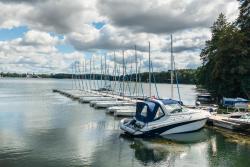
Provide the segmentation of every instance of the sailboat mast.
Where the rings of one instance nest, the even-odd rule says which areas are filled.
[[[125,92],[124,93],[125,89],[125,80],[124,82],[125,78],[125,64],[124,53],[124,49],[123,52],[123,82],[122,87],[123,97],[124,99],[124,94]]]
[[[104,72],[104,81],[105,79],[104,87],[108,86],[107,85],[107,80],[106,82],[107,78],[107,75],[106,77],[107,73],[107,66],[106,57],[106,53],[105,56],[105,60],[104,64],[105,62],[104,67],[105,65],[104,69],[105,67]]]
[[[173,68],[173,46],[172,37],[172,33],[171,36],[171,97],[173,100],[173,80],[174,74],[173,71],[174,73]]]
[[[85,76],[85,60],[84,58],[82,65],[82,70],[83,74],[82,77],[84,85],[84,91],[86,91],[86,86],[85,81],[86,83]]]
[[[74,87],[74,85],[73,87],[74,83],[73,72],[74,67],[73,66],[73,62],[72,64],[72,91]]]
[[[84,81],[86,89],[87,92],[88,90],[88,84],[87,71],[87,59],[84,59]]]
[[[114,53],[114,79],[113,77],[114,82],[113,93],[114,94],[116,90],[115,91],[116,87],[116,59],[115,50]]]
[[[95,76],[95,58],[92,59],[93,73],[93,86],[96,91],[97,87],[96,89]]]
[[[101,88],[103,88],[103,67],[102,54],[101,57]]]
[[[138,65],[137,58],[136,45],[135,46],[135,59],[136,65],[136,69],[135,73],[136,71],[136,76],[135,89],[136,92],[135,93],[136,96],[138,96],[138,89],[137,91],[138,87],[137,89],[138,75],[137,77],[138,73],[137,75],[138,71]]]
[[[91,63],[92,63],[91,59],[92,61],[92,58],[90,58],[90,90],[92,89],[92,64]]]
[[[79,85],[78,81],[78,77],[77,74],[78,76],[77,71],[77,61],[75,61],[75,69],[74,67],[75,72],[76,84],[76,85],[77,90]]]
[[[149,97],[151,97],[151,61],[150,48],[150,41],[149,43]]]

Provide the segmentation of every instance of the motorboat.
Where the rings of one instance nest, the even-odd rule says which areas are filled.
[[[190,109],[180,104],[183,104],[179,101],[168,99],[146,99],[148,100],[137,102],[136,105],[136,113],[134,117],[129,119],[130,118],[125,118],[120,121],[120,128],[126,133],[135,136],[152,136],[159,135],[164,136],[164,135],[181,133],[195,131],[203,128],[210,114],[208,111],[197,109]]]
[[[201,94],[198,94],[196,98],[196,104],[200,103],[203,104],[212,104],[216,101],[215,100],[210,93],[205,93]]]
[[[246,123],[248,126],[248,130],[250,127],[250,113],[246,112],[234,112],[236,113],[229,114],[228,118],[224,120],[226,120],[232,122],[243,124],[245,125]]]

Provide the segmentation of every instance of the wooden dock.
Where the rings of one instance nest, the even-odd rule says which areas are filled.
[[[245,121],[242,121],[238,119],[234,119],[230,118],[225,115],[221,114],[216,114],[211,116],[208,121],[208,125],[216,126],[219,127],[227,129],[234,131],[240,131],[250,133],[250,123]]]
[[[81,103],[89,103],[91,107],[93,107],[97,109],[105,109],[110,110],[107,108],[114,107],[118,107],[114,109],[113,108],[112,112],[105,112],[111,114],[115,116],[119,116],[130,117],[135,115],[135,106],[137,101],[143,97],[129,96],[130,97],[121,96],[114,94],[111,93],[113,92],[90,91],[76,90],[65,90],[53,89],[53,92],[55,92],[67,97],[71,98],[72,100],[76,100],[80,102]]]

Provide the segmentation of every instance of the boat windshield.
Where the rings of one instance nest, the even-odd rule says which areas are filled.
[[[166,105],[165,106],[165,107],[167,111],[168,112],[172,114],[177,113],[187,112],[188,110],[187,109],[182,107],[181,105],[177,104],[168,104]]]

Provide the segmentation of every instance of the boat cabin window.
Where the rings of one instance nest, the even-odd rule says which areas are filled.
[[[187,110],[180,105],[178,104],[169,104],[164,106],[166,107],[166,108],[168,112],[172,114],[179,113],[187,111]]]
[[[175,109],[181,109],[181,106],[178,104],[169,104],[165,105],[165,107],[166,108],[168,112],[170,112]]]
[[[178,109],[175,109],[170,112],[171,114],[178,113],[182,112],[182,109],[176,108]]]
[[[144,106],[141,112],[141,114],[142,116],[147,117],[147,106]]]
[[[163,116],[164,114],[161,108],[162,107],[158,107],[156,114],[154,119],[157,119]]]

